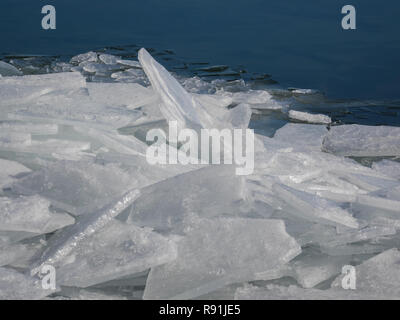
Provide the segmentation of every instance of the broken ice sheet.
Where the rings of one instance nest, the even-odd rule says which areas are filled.
[[[321,150],[323,138],[328,132],[326,126],[322,125],[317,125],[299,124],[289,123],[284,126],[276,131],[273,139],[277,140],[281,142],[287,143],[297,149],[301,149],[305,150],[311,148],[315,150]]]
[[[373,295],[378,299],[400,299],[400,270],[399,266],[400,262],[400,253],[397,248],[393,248],[373,257],[359,265],[355,267],[356,275],[356,291],[362,293]],[[340,275],[332,284],[332,288],[341,288],[344,275]]]
[[[284,206],[288,205],[290,207],[284,210],[288,212],[307,220],[324,224],[337,225],[344,225],[351,228],[358,228],[359,225],[356,219],[347,211],[343,209],[334,202],[290,187],[282,184],[273,184],[273,190],[276,196],[282,200]]]
[[[147,282],[143,299],[190,299],[216,290],[232,283],[254,280],[257,273],[278,268],[299,254],[301,250],[296,241],[287,234],[282,220],[230,218],[200,219],[194,218],[187,224],[186,235],[178,243],[178,258],[173,262],[151,269]]]
[[[36,234],[41,234],[51,232],[63,227],[74,223],[74,219],[67,214],[53,213],[49,211],[50,202],[42,197],[36,196],[27,197],[22,196],[15,198],[0,197],[0,231],[5,231],[26,232]]]
[[[38,300],[43,298],[55,292],[55,290],[49,289],[43,289],[41,281],[37,279],[18,272],[12,269],[1,267],[0,270],[0,300]]]
[[[50,200],[53,206],[57,207],[75,215],[80,215],[100,208],[117,196],[121,195],[127,190],[136,185],[138,180],[128,172],[122,169],[116,164],[110,164],[102,165],[94,163],[90,161],[57,161],[20,179],[12,185],[12,190],[18,194],[29,195],[38,194]]]
[[[21,174],[25,174],[30,172],[32,171],[28,168],[17,162],[3,159],[0,159],[0,189],[7,187],[15,181],[16,181],[16,176]]]
[[[287,275],[292,275],[303,288],[310,288],[314,287],[322,282],[327,280],[336,275],[340,274],[343,265],[348,264],[351,256],[345,256],[333,257],[309,250],[309,252],[302,251],[304,252],[294,259],[290,264],[293,273]]]
[[[16,104],[26,103],[41,96],[58,90],[71,91],[80,89],[86,87],[86,82],[83,76],[77,72],[68,72],[64,73],[59,73],[39,75],[30,75],[18,77],[8,77],[0,78],[0,106],[6,106],[12,104]]]
[[[154,232],[147,228],[140,228],[133,225],[121,223],[117,220],[113,220],[105,227],[96,233],[90,236],[68,256],[61,263],[61,267],[57,270],[58,280],[61,285],[70,286],[86,287],[101,283],[143,271],[155,266],[170,262],[176,259],[176,246],[172,241]]]
[[[136,83],[88,83],[87,86],[89,91],[89,95],[93,101],[111,106],[125,106],[132,109],[152,103],[156,101],[158,97],[153,90],[144,87]]]
[[[391,177],[400,180],[400,163],[396,161],[386,160],[382,160],[378,162],[374,162],[372,165],[372,169],[373,169],[389,177]]]
[[[321,114],[313,114],[294,110],[290,110],[288,114],[289,118],[309,123],[322,124],[330,124],[332,119],[328,116]]]
[[[48,264],[54,267],[58,267],[61,261],[73,251],[77,247],[83,243],[93,234],[97,232],[106,226],[122,212],[128,208],[140,195],[140,191],[137,189],[132,189],[124,194],[123,196],[118,197],[111,201],[100,210],[96,210],[82,217],[78,218],[75,224],[64,229],[49,239],[49,244],[41,255],[32,265],[30,269],[32,275],[37,273],[44,265]]]
[[[374,156],[396,156],[400,155],[400,128],[388,126],[367,126],[354,124],[352,125],[347,125],[333,126],[324,140],[323,145],[323,150],[339,155],[363,157]]]
[[[243,177],[236,176],[234,166],[228,165],[213,165],[203,168],[179,175],[170,178],[142,189],[142,196],[136,201],[128,218],[131,222],[138,225],[151,227],[157,230],[173,230],[179,233],[183,221],[186,215],[192,212],[196,212],[203,217],[209,217],[223,214],[228,215],[236,215],[240,209],[240,203],[246,199],[246,191]]]
[[[18,121],[0,121],[0,132],[14,132],[25,133],[33,135],[53,135],[58,133],[58,127],[56,124],[42,123],[33,123]]]

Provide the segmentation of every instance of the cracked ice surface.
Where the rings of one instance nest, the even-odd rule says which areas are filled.
[[[102,53],[90,52],[73,57],[69,62],[56,62],[50,74],[25,75],[13,65],[0,62],[0,299],[193,299],[350,299],[399,298],[400,199],[399,128],[385,126],[335,125],[330,118],[313,111],[288,110],[288,105],[275,99],[270,91],[249,89],[244,82],[236,82],[221,88],[221,82],[206,82],[198,78],[176,78],[141,48],[136,61]],[[251,127],[254,115],[268,117],[268,113],[277,113],[281,119],[295,120],[272,130],[270,136],[255,134],[255,169],[249,176],[236,176],[234,165],[150,165],[146,159],[146,133],[153,128],[167,129],[167,121],[176,120],[181,128],[234,129]],[[56,267],[57,290],[43,290],[39,273],[43,266]],[[341,289],[343,265],[355,265],[358,289],[351,291]],[[363,157],[378,158],[370,167],[362,165]],[[313,91],[297,90],[296,94],[309,95]],[[346,156],[361,158],[359,162]]]

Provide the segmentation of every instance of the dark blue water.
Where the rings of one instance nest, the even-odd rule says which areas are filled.
[[[400,98],[400,5],[399,1],[355,0],[348,1],[328,0],[324,1],[310,0],[305,1],[293,0],[249,0],[245,1],[229,0],[98,0],[94,1],[82,0],[0,0],[0,54],[23,54],[56,55],[75,54],[107,46],[135,44],[139,46],[172,49],[178,57],[234,66],[242,66],[253,72],[268,73],[283,86],[319,89],[332,98],[346,98],[392,100]],[[341,27],[341,7],[346,4],[353,4],[357,10],[357,30],[344,31]],[[47,31],[41,29],[41,6],[51,4],[57,8],[57,30]]]

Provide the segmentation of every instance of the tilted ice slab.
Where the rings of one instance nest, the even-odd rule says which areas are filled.
[[[286,233],[284,224],[281,220],[229,218],[199,219],[194,218],[187,226],[186,235],[178,243],[178,258],[173,262],[151,269],[147,282],[143,299],[190,299],[216,290],[232,283],[257,279],[257,273],[278,268],[299,254],[301,250],[295,240]]]
[[[101,283],[143,271],[155,266],[170,262],[176,259],[177,254],[175,244],[171,241],[147,228],[140,228],[133,225],[125,224],[116,220],[112,220],[106,227],[90,236],[69,255],[64,259],[63,264],[57,271],[58,280],[61,285],[82,287],[86,287]]]
[[[2,61],[0,61],[0,76],[6,77],[7,76],[21,76],[22,74],[22,72],[20,71],[12,65]]]
[[[0,268],[0,300],[38,300],[43,298],[55,292],[55,290],[49,289],[43,289],[41,281],[37,279],[7,268]]]
[[[240,203],[246,199],[246,195],[245,182],[243,177],[235,175],[235,167],[230,165],[212,165],[167,179],[142,189],[142,196],[136,201],[129,218],[130,221],[138,225],[151,227],[160,230],[170,230],[179,231],[186,215],[190,213],[195,212],[204,217],[208,217],[218,215],[236,215],[240,209]]]
[[[139,197],[140,192],[137,188],[129,191],[117,199],[112,201],[100,210],[97,210],[78,219],[74,225],[64,229],[49,240],[49,245],[43,253],[30,268],[31,274],[32,275],[36,274],[44,265],[51,265],[54,267],[58,267],[62,261],[67,256],[92,235],[106,226],[122,212],[126,209]]]
[[[100,165],[89,161],[58,161],[30,174],[19,180],[12,186],[12,190],[17,193],[27,195],[31,195],[38,194],[50,200],[54,206],[67,211],[73,214],[78,215],[92,211],[101,208],[112,199],[125,193],[125,191],[130,189],[137,185],[137,178],[119,167],[117,164]]]
[[[324,140],[323,145],[323,150],[339,155],[364,157],[373,156],[395,156],[400,155],[400,128],[387,126],[371,126],[357,125],[349,125],[333,126]]]
[[[321,114],[312,114],[310,113],[293,110],[289,110],[288,114],[289,118],[305,122],[319,124],[330,124],[332,119],[328,116]]]
[[[283,202],[291,207],[287,211],[307,220],[324,224],[337,225],[343,225],[352,228],[358,228],[359,225],[357,221],[350,213],[343,209],[333,202],[320,197],[303,192],[281,184],[273,184],[273,190],[276,196],[280,198]]]
[[[16,181],[16,176],[21,174],[25,174],[30,172],[32,171],[28,168],[17,162],[3,159],[0,159],[0,169],[1,167],[0,176],[0,188],[3,188],[9,186],[14,182]]]
[[[14,199],[2,197],[0,199],[0,231],[19,231],[40,234],[51,232],[63,227],[74,223],[74,219],[67,214],[55,213],[51,213],[49,210],[50,203],[49,201],[38,196],[26,197],[22,196]]]

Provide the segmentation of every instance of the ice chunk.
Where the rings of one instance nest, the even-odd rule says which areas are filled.
[[[87,87],[88,87],[90,97],[96,102],[113,106],[125,106],[132,109],[152,103],[157,102],[158,97],[152,90],[144,87],[136,83],[88,83]]]
[[[18,121],[0,121],[0,132],[16,132],[29,134],[34,135],[53,135],[58,133],[58,128],[57,124],[41,123],[33,123]]]
[[[211,106],[215,108],[226,108],[232,104],[233,104],[233,99],[231,98],[232,97],[215,94],[200,94],[192,93],[193,97],[203,105],[207,105]]]
[[[137,184],[137,179],[115,164],[100,165],[87,161],[58,161],[27,176],[18,180],[12,187],[15,192],[20,194],[29,195],[38,194],[50,200],[54,206],[67,211],[73,214],[78,215],[92,211],[101,208],[112,199],[123,194],[127,190],[133,187]]]
[[[86,82],[82,75],[77,72],[68,72],[64,73],[60,73],[37,75],[30,75],[18,77],[6,77],[0,79],[0,105],[4,106],[14,104],[26,103],[43,95],[59,90],[70,91],[85,88]]]
[[[12,182],[16,181],[15,176],[22,174],[31,172],[32,171],[21,164],[17,162],[3,159],[0,159],[0,169],[1,167],[0,176],[0,188],[3,188],[9,186]]]
[[[0,130],[0,147],[11,147],[9,148],[16,147],[20,147],[27,146],[31,145],[31,134],[12,132],[1,132]]]
[[[324,140],[323,145],[323,150],[339,155],[364,157],[375,156],[396,156],[400,155],[400,128],[387,126],[371,126],[357,125],[349,125],[333,126]]]
[[[187,234],[178,244],[178,258],[173,262],[151,269],[147,282],[143,299],[190,299],[216,290],[232,283],[256,279],[256,273],[278,268],[289,261],[301,252],[299,245],[286,233],[283,221],[277,220],[216,218],[218,219],[203,219],[190,223],[187,230]]]
[[[310,113],[293,110],[289,110],[289,118],[309,123],[322,124],[330,124],[332,119],[328,116],[321,114],[312,114]]]
[[[18,76],[22,75],[22,72],[20,71],[12,65],[2,61],[0,61],[0,76]]]
[[[117,57],[114,56],[109,54],[103,54],[99,55],[100,62],[101,60],[104,64],[111,65],[116,64],[118,60]]]
[[[372,163],[372,167],[373,169],[389,177],[391,177],[400,180],[400,163],[395,161],[385,160],[381,160],[381,161]]]
[[[57,213],[59,214],[52,214],[49,210],[50,203],[49,201],[38,196],[26,197],[22,196],[14,199],[4,197],[0,198],[0,231],[20,231],[40,234],[50,232],[70,224],[74,224],[74,219],[68,215]]]
[[[350,213],[343,209],[333,202],[320,197],[297,190],[285,185],[279,184],[275,184],[272,189],[275,193],[283,202],[291,207],[286,211],[310,221],[334,225],[343,225],[352,228],[358,228],[359,225],[357,221]]]
[[[174,243],[166,238],[146,228],[140,228],[114,220],[108,225],[98,232],[90,236],[67,257],[65,258],[64,263],[57,271],[59,284],[70,286],[86,287],[101,283],[143,271],[155,266],[170,262],[176,259],[176,248]]]
[[[357,292],[369,294],[373,295],[377,298],[390,299],[400,299],[400,271],[399,267],[400,261],[400,253],[398,249],[394,248],[386,251],[370,259],[355,267],[356,275],[356,288]],[[345,275],[340,275],[332,284],[332,288],[340,288],[342,285],[342,280]]]
[[[137,61],[131,60],[119,59],[118,58],[117,63],[128,66],[138,68],[142,68],[141,64]]]
[[[71,58],[70,63],[77,64],[81,63],[85,61],[91,62],[95,62],[98,61],[98,57],[97,53],[91,51],[86,53],[77,55]]]
[[[92,212],[93,213],[84,216],[73,225],[63,230],[49,240],[49,245],[38,260],[31,266],[31,275],[35,274],[40,270],[42,266],[47,264],[55,267],[59,266],[60,262],[74,250],[78,246],[85,241],[90,236],[103,228],[108,224],[123,211],[129,207],[138,197],[141,193],[137,188],[126,193],[121,197],[111,202],[100,210]]]
[[[237,288],[234,299],[239,300],[361,300],[359,299],[368,300],[373,300],[378,298],[374,295],[366,294],[351,290],[335,289],[324,290],[314,289],[306,289],[300,288],[294,285],[284,286],[274,285],[270,284],[265,287],[258,287],[251,285],[247,285],[241,288]],[[397,299],[389,296],[380,298],[383,299]]]
[[[349,257],[333,257],[319,254],[314,252],[310,254],[303,254],[297,257],[291,262],[291,266],[293,270],[293,276],[297,281],[303,288],[310,288],[314,287],[322,282],[327,280],[331,278],[336,275],[340,274],[343,265],[349,264]]]
[[[36,279],[20,273],[11,269],[4,268],[0,268],[0,300],[38,300],[43,298],[55,292],[55,290],[49,289],[43,289],[41,281]]]
[[[220,214],[235,215],[239,207],[240,202],[245,200],[246,195],[245,182],[243,178],[235,175],[235,167],[227,165],[215,165],[196,170],[167,179],[142,189],[142,196],[137,200],[129,217],[130,221],[136,224],[162,230],[171,229],[175,230],[179,229],[183,220],[188,213],[196,212],[203,217],[208,217]]]
[[[283,106],[273,99],[271,94],[266,91],[262,90],[251,90],[247,91],[241,91],[237,92],[221,91],[217,93],[223,96],[231,98],[234,104],[238,104],[243,103],[251,105],[252,108],[258,109],[277,110],[281,110]]]
[[[226,122],[230,123],[232,127],[237,128],[245,129],[248,128],[252,113],[251,108],[246,104],[240,104],[235,107],[231,109],[227,113],[224,117],[224,122]]]
[[[287,143],[296,148],[308,149],[321,150],[323,138],[328,132],[326,126],[320,125],[297,124],[289,123],[284,126],[276,131],[273,138],[281,142]]]

